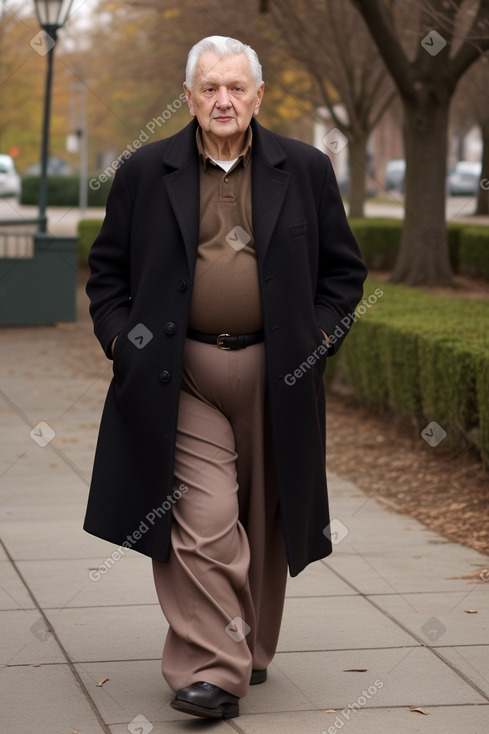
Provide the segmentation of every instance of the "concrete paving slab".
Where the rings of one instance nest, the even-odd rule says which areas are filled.
[[[292,651],[370,648],[398,647],[415,644],[413,638],[367,601],[358,596],[336,597],[323,598],[312,597],[306,600],[290,598],[286,600],[282,627],[278,648],[280,652]]]
[[[320,562],[316,562],[307,567],[302,573],[293,578],[289,577],[287,584],[287,597],[301,597],[347,595],[354,595],[355,593],[352,589],[327,567]]]
[[[164,640],[168,626],[158,605],[128,605],[121,607],[87,608],[52,610],[45,612],[71,659],[75,662],[129,660],[153,660],[161,658]]]
[[[0,623],[2,632],[1,665],[19,665],[64,662],[64,658],[54,638],[39,613],[36,609],[16,611],[0,611]]]
[[[362,593],[367,595],[396,593],[446,591],[456,591],[467,586],[469,582],[455,578],[472,572],[477,568],[487,568],[489,563],[488,557],[457,544],[450,545],[450,553],[446,553],[446,547],[420,545],[419,537],[412,536],[411,554],[397,553],[394,547],[385,547],[381,541],[377,552],[362,553],[358,552],[336,552],[326,561],[326,565],[339,574],[340,578],[346,578]],[[413,559],[413,555],[423,557]]]
[[[109,568],[107,562],[116,547],[108,543],[106,555],[92,558],[67,560],[37,561],[18,561],[18,567],[42,608],[99,607],[115,605],[155,604],[157,600],[153,582],[151,560],[129,550],[126,555]],[[104,576],[100,574],[100,566],[108,569]]]
[[[198,722],[202,727],[203,722],[175,711],[169,706],[173,693],[162,677],[160,659],[149,661],[109,661],[105,663],[77,663],[75,667],[93,699],[105,722],[112,727],[123,726],[127,734],[127,725],[137,716],[144,716],[151,722],[181,722],[175,731],[185,731],[190,721]],[[106,678],[110,679],[101,687],[97,687],[96,683]],[[164,731],[174,731],[165,727]]]
[[[21,561],[51,559],[69,560],[79,558],[100,558],[105,552],[108,556],[117,546],[113,547],[105,541],[90,535],[82,529],[83,515],[78,507],[74,506],[67,511],[61,507],[61,518],[56,511],[56,519],[40,519],[32,520],[23,518],[17,519],[18,512],[14,512],[9,522],[0,522],[0,534],[13,559]],[[69,519],[66,515],[74,515],[74,519]]]
[[[81,690],[68,666],[64,665],[44,665],[36,668],[25,666],[4,668],[0,672],[4,689],[8,691],[8,697],[2,701],[2,731],[9,734],[25,734],[29,732],[39,732],[39,734],[71,734],[76,731],[91,734],[100,734],[104,731],[86,698]]]
[[[441,655],[448,660],[460,671],[464,674],[482,690],[489,696],[489,645],[481,645],[442,647],[437,648]]]
[[[12,565],[9,561],[2,561],[0,564],[0,610],[12,610],[33,609],[35,606],[25,586],[20,579]]]
[[[367,707],[447,705],[470,703],[487,703],[486,699],[475,690],[461,677],[429,650],[422,647],[320,652],[283,653],[276,656],[274,660],[275,667],[311,702],[311,707],[342,709],[358,701],[361,695],[368,699],[360,705]],[[272,711],[264,693],[260,712]],[[288,705],[284,698],[282,705]]]
[[[439,646],[488,644],[489,640],[489,589],[486,584],[476,585],[463,583],[464,588],[457,592],[409,594],[403,597],[398,595],[378,596],[374,598],[376,604],[393,616],[429,645]]]
[[[297,734],[301,732],[310,732],[316,734],[337,734],[344,729],[349,734],[453,734],[484,734],[487,729],[489,710],[488,706],[447,706],[442,708],[431,708],[428,716],[411,712],[406,708],[374,709],[361,710],[354,714],[346,714],[347,720],[340,712],[327,714],[323,711],[313,711],[291,712],[277,714],[241,715],[236,721],[242,734]],[[169,729],[157,728],[161,725],[155,725],[152,734],[159,734],[164,732],[184,732],[182,728]],[[113,734],[128,734],[121,728],[112,728]]]
[[[79,497],[70,497],[71,502],[62,502],[62,496],[74,494],[71,480],[62,479],[58,493],[52,492],[50,505],[44,502],[44,488],[36,487],[38,498],[32,498],[30,505],[25,504],[12,492],[11,501],[3,506],[9,508],[2,515],[0,535],[2,531],[8,532],[8,528],[17,524],[21,525],[25,524],[43,523],[56,521],[59,528],[64,522],[81,524],[84,516],[83,510],[80,506],[80,497],[85,497],[87,489],[84,483],[79,491]],[[25,486],[23,490],[30,492],[32,497],[32,486],[28,490]],[[60,501],[56,503],[56,494],[60,495]]]
[[[72,483],[77,484],[82,478],[70,462],[63,459],[63,449],[54,450],[50,443],[42,448],[29,437],[30,427],[25,424],[26,444],[15,448],[9,453],[2,448],[3,460],[3,473],[0,479],[0,487],[3,495],[4,491],[9,499],[15,501],[15,488],[22,492],[25,481],[33,492],[31,499],[44,501],[44,494],[49,491],[51,482],[64,480],[64,490],[65,494]],[[87,486],[89,479],[89,472],[83,484]]]

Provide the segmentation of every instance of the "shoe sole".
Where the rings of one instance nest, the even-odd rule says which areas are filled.
[[[173,700],[170,704],[172,708],[180,712],[199,717],[218,719],[227,719],[234,718],[239,716],[239,704],[224,704],[214,709],[210,709],[198,706],[189,702],[177,700]]]
[[[253,670],[251,676],[250,681],[250,685],[255,685],[260,684],[266,682],[267,678],[267,669],[262,670]]]

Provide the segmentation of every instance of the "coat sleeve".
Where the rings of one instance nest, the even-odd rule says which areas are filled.
[[[328,355],[335,354],[346,336],[354,319],[354,311],[363,294],[363,284],[367,274],[367,269],[364,263],[357,243],[348,223],[344,207],[331,162],[326,156],[326,170],[319,208],[319,250],[318,275],[315,298],[315,313],[317,324],[329,337],[331,344],[328,350]]]
[[[105,218],[100,231],[91,248],[88,259],[90,274],[87,282],[86,291],[90,301],[90,314],[93,320],[95,334],[108,358],[112,358],[110,347],[114,337],[120,333],[127,323],[131,304],[130,295],[130,233],[132,213],[132,206],[123,170],[121,167],[116,173],[108,198]]]

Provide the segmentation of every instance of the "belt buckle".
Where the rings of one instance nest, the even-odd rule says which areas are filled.
[[[229,351],[231,347],[227,347],[223,345],[223,338],[228,337],[232,336],[231,335],[227,333],[223,333],[218,335],[216,344],[219,349]]]

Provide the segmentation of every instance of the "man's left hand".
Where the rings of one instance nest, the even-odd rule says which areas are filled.
[[[322,333],[324,336],[326,343],[328,347],[330,346],[330,342],[329,338],[326,333],[325,333],[323,329],[320,329]]]

